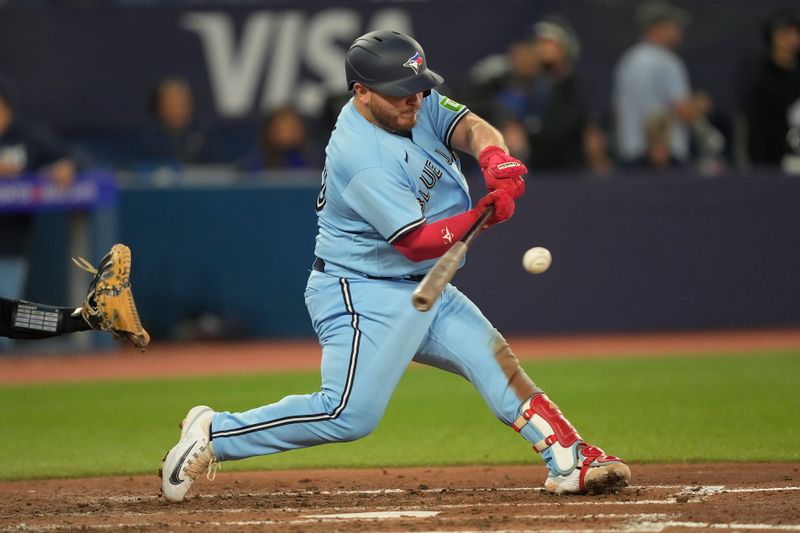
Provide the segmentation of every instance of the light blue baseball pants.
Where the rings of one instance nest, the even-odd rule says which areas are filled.
[[[328,266],[325,273],[311,271],[305,293],[306,305],[322,347],[321,390],[312,394],[287,396],[278,402],[240,413],[218,412],[212,418],[212,440],[215,454],[220,461],[270,454],[332,442],[352,441],[370,434],[380,421],[393,391],[412,360],[459,374],[472,383],[498,418],[508,426],[517,419],[521,403],[539,391],[523,371],[503,338],[473,303],[453,286],[449,284],[438,302],[427,314],[414,310],[410,297],[417,284],[411,281],[367,279]],[[521,435],[532,444],[542,439],[531,423],[522,428]],[[549,449],[541,455],[549,464]]]

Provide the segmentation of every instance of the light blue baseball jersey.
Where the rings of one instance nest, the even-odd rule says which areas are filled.
[[[457,123],[468,113],[468,108],[434,91],[424,99],[410,138],[390,133],[366,120],[356,109],[351,99],[342,110],[327,147],[322,187],[317,202],[319,232],[316,239],[315,254],[326,262],[358,273],[379,277],[395,277],[424,273],[435,263],[435,259],[419,262],[408,260],[391,245],[399,237],[429,221],[435,221],[461,213],[471,207],[467,182],[461,172],[460,162],[449,143]]]

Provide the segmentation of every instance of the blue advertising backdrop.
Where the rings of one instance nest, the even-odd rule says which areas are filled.
[[[800,224],[800,180],[772,175],[732,176],[711,181],[692,174],[675,174],[666,178],[653,176],[607,180],[556,178],[531,180],[513,219],[480,237],[454,281],[505,334],[800,325],[800,246],[796,231]],[[302,295],[313,257],[316,216],[313,209],[317,187],[249,186],[222,188],[124,190],[120,208],[122,237],[136,253],[133,277],[142,314],[156,334],[166,334],[184,317],[213,313],[240,326],[246,334],[261,336],[299,336],[312,334]],[[525,250],[536,245],[548,247],[555,257],[551,269],[538,277],[524,271],[520,260]],[[479,195],[483,185],[475,185],[473,195]]]

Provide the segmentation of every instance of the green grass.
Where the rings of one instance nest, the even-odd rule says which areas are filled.
[[[680,357],[649,359],[572,360],[525,362],[529,375],[544,389],[589,441],[632,462],[766,461],[799,461],[800,352],[785,352],[726,357]],[[164,452],[174,444],[178,435],[177,422],[192,404],[206,403],[218,409],[243,410],[277,400],[287,394],[313,391],[320,385],[317,373],[285,374],[163,380],[0,387],[0,453],[5,460],[0,479],[146,473],[155,473]],[[432,369],[413,366],[402,380],[376,433],[355,443],[335,444],[224,464],[225,470],[493,463],[524,463],[538,460],[520,437],[494,419],[473,388],[461,378]]]

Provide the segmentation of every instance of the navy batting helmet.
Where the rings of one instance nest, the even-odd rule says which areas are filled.
[[[427,63],[423,49],[416,40],[399,32],[383,30],[368,33],[356,39],[347,52],[345,65],[348,88],[351,90],[356,82],[382,93],[394,96],[406,96],[422,92],[427,96],[432,88],[443,83],[445,78],[427,67]]]

